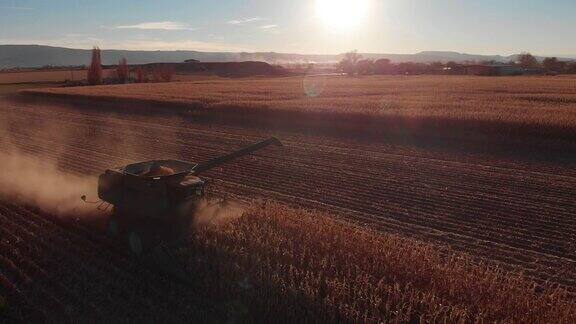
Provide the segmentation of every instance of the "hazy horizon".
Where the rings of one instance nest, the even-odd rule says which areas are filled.
[[[508,56],[521,54],[521,52],[513,53],[472,53],[453,50],[422,50],[415,52],[408,53],[408,52],[397,53],[391,52],[366,52],[356,49],[352,49],[362,54],[369,55],[414,55],[427,52],[446,53],[456,53],[466,55],[489,56],[497,56],[508,57]],[[314,53],[287,52],[268,50],[263,50],[261,51],[249,51],[246,53],[270,53],[294,55],[319,55],[332,56],[341,55],[350,51],[335,53],[328,53],[324,54]],[[161,49],[163,50],[145,49],[141,50],[137,49],[107,48],[98,47],[102,50],[109,51],[133,51],[154,52],[161,51],[165,52],[176,51],[188,51],[209,52],[211,51],[205,51],[190,49]],[[42,44],[7,44],[0,44],[0,46],[6,46],[10,45],[21,46],[45,46],[77,50],[92,50],[96,45],[84,47],[75,47],[61,46]],[[542,55],[538,53],[531,52],[529,53],[537,57],[576,58],[576,54],[564,54],[556,55],[552,54],[548,55]],[[231,53],[238,53],[238,51],[229,51],[223,50],[221,51],[214,51],[212,52]]]
[[[236,0],[214,3],[178,0],[159,2],[123,1],[79,1],[65,0],[54,3],[35,0],[0,0],[0,44],[33,44],[84,49],[97,45],[104,49],[133,50],[185,50],[231,52],[268,52],[310,54],[338,54],[354,49],[364,53],[411,54],[423,51],[447,51],[483,55],[510,55],[528,51],[539,56],[559,56],[572,57],[576,55],[576,44],[568,41],[576,27],[576,22],[570,15],[576,11],[576,1],[559,0],[551,4],[542,0],[513,0],[502,3],[492,0],[464,4],[453,0],[424,1],[412,0],[296,0],[288,2],[256,0],[244,1]]]

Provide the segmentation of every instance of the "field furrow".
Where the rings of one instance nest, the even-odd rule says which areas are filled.
[[[194,307],[200,307],[199,298],[193,297],[193,292],[170,282],[105,247],[83,238],[78,230],[73,228],[65,229],[47,219],[52,216],[38,214],[21,206],[0,203],[0,228],[2,240],[0,247],[0,261],[2,265],[3,279],[2,284],[13,293],[20,295],[27,305],[39,305],[40,309],[34,309],[35,316],[45,318],[50,322],[66,322],[71,319],[78,320],[84,319],[88,321],[112,319],[130,321],[151,321],[188,322],[187,314],[194,314]],[[143,280],[149,284],[142,285]]]
[[[251,178],[253,185],[272,190],[279,190],[296,196],[298,192],[307,191],[310,196],[334,205],[351,209],[355,206],[358,210],[378,215],[393,216],[397,218],[420,224],[444,231],[451,230],[462,234],[468,233],[483,239],[491,236],[490,232],[496,231],[496,240],[502,240],[497,237],[503,237],[518,247],[526,247],[531,242],[536,242],[540,245],[533,248],[545,253],[555,255],[562,252],[562,244],[572,244],[570,236],[567,242],[559,237],[558,233],[573,234],[573,230],[557,219],[547,220],[541,217],[524,219],[520,227],[516,226],[517,222],[508,219],[510,214],[544,215],[565,216],[564,219],[571,220],[571,214],[561,209],[570,209],[572,202],[565,202],[566,206],[560,204],[554,205],[544,205],[540,202],[525,197],[520,201],[520,196],[502,197],[503,194],[488,192],[492,197],[477,199],[476,195],[466,195],[466,191],[460,191],[453,197],[445,190],[437,190],[438,197],[431,195],[432,188],[413,188],[401,181],[392,182],[388,179],[380,179],[380,186],[368,188],[362,185],[370,180],[366,177],[350,178],[344,173],[339,173],[336,180],[332,173],[321,169],[310,171],[304,165],[274,160],[267,161],[257,156],[259,161],[251,161],[240,170],[222,171],[231,174],[233,180],[243,183],[260,169],[270,170],[267,179]],[[95,156],[89,149],[78,148],[68,159],[80,165],[66,167],[76,168],[83,164],[90,164]],[[312,181],[300,182],[283,172],[282,168],[288,169]],[[344,182],[351,190],[338,194],[337,187]],[[162,151],[161,147],[151,145],[146,154]],[[326,197],[321,188],[331,188],[335,191]],[[439,182],[449,175],[440,173]],[[67,153],[61,153],[60,159],[65,159]],[[320,186],[309,186],[308,183],[322,184]],[[448,219],[440,215],[452,215]],[[567,256],[574,255],[568,249]],[[373,202],[368,206],[365,201]],[[219,152],[213,152],[212,157]],[[485,214],[489,209],[491,214]],[[85,155],[80,151],[86,151]]]
[[[46,162],[62,172],[91,180],[107,168],[141,160],[168,158],[201,162],[272,135],[279,137],[285,145],[281,148],[269,148],[209,171],[204,175],[216,180],[211,190],[217,194],[265,202],[272,199],[295,206],[326,211],[343,222],[354,222],[378,232],[401,234],[467,253],[479,262],[486,262],[506,270],[519,270],[536,282],[553,283],[576,292],[576,170],[574,162],[564,157],[533,156],[518,149],[508,155],[498,155],[478,143],[476,151],[456,143],[421,143],[408,139],[404,142],[383,139],[379,141],[353,141],[349,138],[230,124],[219,124],[189,116],[125,113],[79,105],[61,106],[0,101],[0,154],[32,157]],[[146,322],[188,322],[194,318],[204,322],[212,317],[199,310],[213,310],[204,303],[201,295],[136,262],[117,249],[117,245],[81,221],[54,215],[39,208],[0,201],[0,291],[11,295],[15,303],[12,316],[33,321],[64,322],[70,319],[106,321],[110,318]],[[24,203],[34,204],[35,198],[17,192]]]

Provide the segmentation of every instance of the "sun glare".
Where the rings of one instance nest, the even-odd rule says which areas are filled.
[[[335,31],[351,31],[360,25],[365,17],[369,6],[369,0],[316,0],[316,11],[318,16],[326,26]]]

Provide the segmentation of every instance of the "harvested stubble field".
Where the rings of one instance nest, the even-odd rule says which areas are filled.
[[[306,313],[309,318],[362,322],[381,319],[400,320],[437,317],[451,322],[460,319],[471,322],[477,319],[525,322],[574,322],[574,296],[560,293],[550,294],[556,284],[573,291],[576,287],[576,176],[574,159],[557,157],[537,150],[519,158],[516,154],[495,155],[476,149],[466,150],[467,141],[451,147],[425,147],[388,140],[362,141],[289,131],[276,131],[285,144],[285,148],[270,148],[209,173],[216,181],[219,190],[244,197],[274,199],[286,204],[323,210],[333,218],[360,224],[383,235],[334,222],[324,215],[296,211],[276,205],[249,208],[245,217],[220,227],[204,229],[196,234],[196,244],[186,254],[191,258],[190,267],[198,272],[200,289],[224,309],[215,313],[244,317],[247,321],[282,318],[293,320]],[[50,161],[61,170],[79,175],[95,175],[112,165],[160,157],[201,161],[270,135],[270,129],[240,124],[222,124],[185,115],[150,114],[133,113],[132,106],[98,109],[86,104],[60,105],[1,101],[0,106],[1,148]],[[525,273],[519,280],[514,274],[485,269],[480,263]],[[273,302],[278,314],[267,313],[263,300]],[[64,225],[65,230],[76,234],[76,227]],[[130,299],[137,303],[141,295],[135,292]],[[337,265],[341,272],[331,270],[330,265]],[[542,285],[534,292],[534,281]],[[24,207],[9,205],[10,210]],[[256,80],[226,82],[261,82]],[[126,310],[116,310],[127,317]]]
[[[63,225],[51,221],[54,216],[36,209],[0,202],[0,294],[5,298],[0,313],[7,320],[22,322],[136,322],[283,322],[356,322],[371,323],[504,321],[521,323],[536,322],[570,323],[576,320],[576,303],[563,291],[547,286],[535,289],[533,282],[522,277],[475,263],[466,256],[438,251],[439,247],[395,235],[385,235],[335,221],[331,216],[287,208],[279,204],[253,205],[247,208],[242,217],[224,224],[201,227],[195,233],[189,249],[178,250],[179,259],[187,264],[191,282],[185,285],[170,280],[118,252],[113,246],[74,222]]]
[[[498,78],[453,76],[385,77],[380,76],[353,78],[334,76],[309,76],[311,77],[261,78],[170,83],[162,84],[140,84],[76,88],[64,88],[45,89],[31,92],[40,92],[45,95],[73,97],[112,102],[131,102],[135,100],[162,105],[167,109],[183,109],[208,110],[225,114],[245,114],[244,120],[264,118],[271,124],[284,122],[303,123],[311,119],[324,122],[331,121],[330,128],[379,131],[383,128],[395,129],[401,133],[427,130],[427,134],[460,137],[459,133],[473,131],[490,136],[500,133],[504,136],[514,135],[564,138],[568,135],[575,136],[576,116],[573,112],[576,102],[576,77],[506,77]]]

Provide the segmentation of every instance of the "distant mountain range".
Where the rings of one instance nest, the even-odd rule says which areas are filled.
[[[102,64],[109,65],[115,64],[122,58],[126,58],[130,64],[140,64],[160,62],[166,62],[171,63],[194,59],[204,62],[260,61],[271,63],[325,63],[338,62],[344,54],[330,55],[314,55],[267,52],[244,53],[222,52],[174,51],[142,51],[120,50],[102,50]],[[83,49],[75,49],[37,45],[0,45],[0,69],[19,67],[40,67],[48,65],[55,66],[76,66],[89,64],[92,51]],[[420,63],[439,61],[444,62],[485,61],[508,62],[516,59],[518,55],[505,56],[497,55],[479,55],[440,51],[425,51],[414,54],[388,54],[360,53],[365,58],[371,58],[375,59],[386,58],[394,62],[422,62]],[[567,57],[561,59],[569,60],[574,58]],[[541,61],[544,57],[538,57]]]

